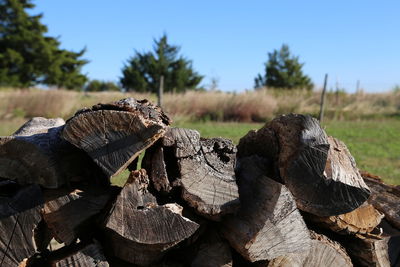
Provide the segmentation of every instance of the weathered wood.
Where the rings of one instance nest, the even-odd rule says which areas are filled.
[[[338,233],[343,234],[354,234],[359,233],[364,234],[372,232],[380,223],[384,215],[378,211],[370,204],[364,203],[363,205],[356,209],[348,213],[343,214],[334,216],[323,217],[319,217],[311,214],[307,216],[308,219],[322,227],[326,228]]]
[[[93,243],[89,244],[77,251],[76,251],[71,255],[65,258],[51,262],[54,267],[68,267],[72,266],[77,267],[108,267],[109,265],[104,255],[101,246],[97,241]]]
[[[47,225],[50,229],[55,239],[60,243],[71,244],[78,238],[89,237],[93,234],[94,217],[102,211],[108,202],[113,196],[115,190],[87,190],[83,191],[78,189],[71,192],[65,192],[60,196],[45,203],[42,213],[45,221]]]
[[[343,247],[340,246],[340,244],[329,239],[325,236],[321,235],[311,232],[312,241],[311,242],[311,246],[309,250],[305,252],[301,253],[294,253],[278,257],[269,262],[268,267],[281,267],[302,266],[306,267],[335,266],[353,266],[350,258],[347,254]]]
[[[182,188],[182,197],[188,204],[196,209],[201,214],[213,220],[220,220],[223,215],[235,212],[239,208],[238,190],[234,170],[236,159],[236,148],[230,140],[222,138],[212,138],[210,139],[200,138],[200,134],[196,131],[187,129],[171,128],[163,139],[162,144],[167,147],[171,146],[174,148],[180,173],[180,178],[179,183]]]
[[[371,175],[365,172],[362,172],[363,177],[372,192],[371,196],[367,201],[386,216],[384,217],[395,227],[400,230],[400,186],[393,186],[385,184],[382,180],[377,177],[375,178]]]
[[[180,206],[174,203],[158,206],[155,197],[150,194],[147,190],[149,182],[145,169],[132,172],[126,183],[117,198],[111,210],[109,215],[105,221],[106,245],[110,246],[108,249],[111,254],[123,260],[134,264],[143,265],[148,265],[158,261],[168,249],[185,239],[189,238],[198,228],[198,224],[189,220],[181,215],[182,209]]]
[[[0,266],[18,266],[23,259],[32,256],[36,251],[37,247],[34,241],[34,231],[41,220],[40,210],[42,206],[43,201],[40,187],[37,185],[31,185],[20,189],[11,197],[1,199],[0,210]]]
[[[225,237],[233,248],[240,253],[243,257],[252,262],[263,260],[270,260],[289,253],[305,251],[310,247],[310,239],[308,231],[302,217],[296,207],[295,200],[287,188],[283,185],[265,176],[265,168],[268,164],[265,159],[257,156],[240,158],[237,171],[241,208],[235,216],[228,215],[224,220],[221,229]]]
[[[41,117],[34,117],[22,125],[13,135],[18,136],[28,136],[36,134],[45,133],[47,133],[49,129],[57,127],[62,126],[66,123],[65,122],[62,118],[55,118],[49,119]]]
[[[164,159],[164,148],[158,144],[153,146],[146,150],[145,155],[142,161],[142,168],[146,169],[149,177],[152,182],[152,185],[155,189],[157,191],[165,194],[170,192],[172,188],[168,179],[168,176],[166,166]]]
[[[239,154],[248,154],[253,151],[262,156],[266,155],[268,159],[273,159],[273,154],[279,150],[279,157],[276,164],[279,168],[280,176],[295,198],[297,205],[300,209],[318,216],[331,216],[349,212],[360,206],[369,196],[370,192],[359,174],[353,158],[344,144],[333,138],[328,138],[316,119],[309,116],[291,114],[281,116],[273,120],[257,132],[244,137],[241,141],[243,145],[239,147]],[[266,151],[259,151],[264,143],[268,143],[265,147]],[[249,146],[244,153],[240,150],[244,145]],[[264,142],[258,143],[253,141],[266,138]],[[259,131],[261,136],[256,136]]]
[[[128,98],[109,104],[101,104],[93,106],[91,109],[84,109],[79,111],[70,119],[67,122],[62,133],[63,138],[77,147],[84,150],[100,167],[108,177],[115,176],[125,169],[141,152],[151,145],[158,139],[163,136],[169,123],[168,117],[162,112],[160,108],[151,104],[146,100],[139,101],[132,98]]]

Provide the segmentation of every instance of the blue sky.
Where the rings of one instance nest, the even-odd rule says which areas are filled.
[[[350,92],[355,90],[357,79],[366,91],[387,91],[400,82],[400,1],[372,1],[368,0],[336,1],[239,1],[211,0],[194,1],[162,0],[146,1],[120,0],[111,1],[97,0],[35,0],[36,8],[30,13],[44,13],[42,22],[47,25],[51,36],[59,36],[63,48],[77,51],[86,46],[87,52],[84,57],[91,61],[83,68],[90,78],[117,81],[121,74],[121,69],[128,58],[133,55],[135,50],[144,51],[151,49],[154,38],[160,37],[165,31],[168,35],[171,43],[181,46],[181,54],[192,60],[195,70],[206,76],[203,85],[209,84],[211,78],[218,78],[219,88],[228,91],[240,91],[253,88],[255,76],[264,70],[263,64],[267,59],[267,53],[279,48],[284,43],[288,44],[294,54],[299,56],[301,61],[305,63],[303,70],[309,75],[317,86],[322,86],[324,73],[329,73],[329,83],[328,88],[335,87],[336,82]]]

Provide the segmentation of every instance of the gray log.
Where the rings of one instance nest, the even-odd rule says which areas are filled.
[[[78,111],[67,123],[62,133],[62,137],[69,142],[79,148],[84,150],[100,167],[108,177],[115,176],[125,169],[141,152],[151,145],[158,139],[163,136],[169,123],[168,117],[162,112],[160,108],[151,104],[146,100],[139,101],[132,98],[128,98],[109,104],[102,104],[96,105],[91,108]]]
[[[227,216],[223,222],[222,231],[225,237],[231,245],[237,251],[246,259],[252,262],[264,260],[270,260],[283,255],[296,252],[307,251],[311,242],[308,231],[302,217],[296,207],[295,200],[287,188],[283,185],[269,178],[264,175],[266,162],[261,158],[257,156],[240,158],[238,170],[239,188],[241,208],[236,216]]]

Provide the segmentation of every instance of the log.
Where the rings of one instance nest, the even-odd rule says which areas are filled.
[[[48,188],[57,188],[66,183],[66,180],[59,166],[56,154],[59,149],[64,146],[58,135],[61,127],[46,129],[47,132],[24,136],[15,135],[8,137],[0,137],[0,177],[17,181],[20,185],[32,184],[36,183]],[[27,135],[29,132],[24,126],[20,132]]]
[[[118,174],[125,169],[144,150],[151,145],[158,139],[163,136],[169,123],[169,118],[164,114],[160,108],[153,105],[146,100],[136,100],[132,98],[128,98],[109,104],[99,104],[94,106],[90,109],[84,109],[77,112],[72,118],[68,120],[61,134],[63,138],[72,144],[86,152],[100,167],[109,178]]]
[[[55,239],[60,243],[71,244],[79,237],[81,240],[90,238],[93,234],[94,219],[105,207],[108,202],[116,193],[115,188],[103,190],[99,189],[86,190],[84,191],[77,189],[70,192],[62,190],[61,196],[46,202],[42,212],[43,218]]]
[[[371,233],[380,223],[384,215],[378,211],[370,204],[364,203],[363,205],[356,209],[348,213],[343,214],[334,216],[320,217],[310,214],[306,217],[314,223],[324,228],[329,229],[340,234],[358,234],[356,233],[364,234]]]
[[[147,191],[149,182],[145,169],[132,172],[126,183],[117,198],[111,210],[104,223],[106,238],[107,250],[116,257],[128,262],[142,266],[151,264],[160,260],[167,250],[194,234],[200,225],[182,216],[182,209],[179,205],[172,203],[158,206],[155,197]]]
[[[379,177],[375,177],[366,172],[362,172],[363,178],[371,190],[372,192],[371,196],[367,201],[386,216],[384,217],[395,227],[400,230],[400,186],[393,186],[385,184]]]
[[[271,260],[277,257],[291,253],[305,251],[309,248],[311,242],[308,230],[296,206],[294,198],[285,186],[265,176],[265,168],[269,163],[263,158],[256,156],[252,156],[239,159],[237,172],[241,207],[239,211],[235,216],[231,215],[227,216],[223,221],[221,230],[224,236],[229,242],[231,246],[247,260],[252,262],[266,260]]]
[[[257,132],[244,137],[238,152],[241,156],[243,145],[250,146],[242,153],[247,154],[251,153],[260,154],[273,161],[273,153],[278,150],[279,154],[278,159],[275,163],[279,168],[280,177],[274,179],[279,181],[282,179],[295,198],[298,208],[318,216],[333,216],[349,212],[355,209],[368,199],[370,191],[358,172],[353,158],[344,144],[336,139],[328,138],[316,119],[309,116],[290,114],[277,117]],[[262,143],[268,143],[265,147],[266,151],[259,152]],[[265,142],[258,143],[253,140],[265,138]],[[259,131],[261,137],[255,137]]]
[[[234,171],[236,159],[236,148],[230,140],[222,138],[200,139],[200,134],[196,131],[187,129],[171,128],[162,141],[163,145],[167,147],[170,146],[174,148],[175,155],[179,169],[179,184],[182,189],[182,198],[201,215],[213,220],[220,220],[223,215],[235,212],[239,206],[238,190]]]
[[[144,168],[148,174],[149,178],[152,182],[151,184],[157,192],[164,194],[168,194],[172,188],[169,181],[166,166],[164,159],[164,150],[162,146],[158,144],[151,147],[146,150],[145,155],[142,161],[142,168]]]
[[[94,242],[83,247],[83,248],[73,252],[73,254],[69,256],[59,260],[53,260],[52,265],[55,267],[68,267],[72,266],[77,267],[108,267],[109,265],[104,255],[101,247],[98,242]]]
[[[41,117],[34,117],[22,125],[17,131],[12,134],[15,136],[30,136],[35,134],[46,133],[52,128],[56,128],[57,127],[62,126],[66,123],[65,122],[62,118],[55,118],[49,119]]]
[[[37,247],[34,241],[34,231],[40,222],[41,220],[40,210],[43,202],[41,190],[38,185],[33,185],[20,188],[12,197],[2,197],[0,207],[0,266],[18,266],[23,259],[32,256],[36,251]]]
[[[311,232],[312,241],[311,242],[311,246],[309,250],[305,252],[301,253],[294,253],[278,257],[269,262],[267,266],[270,267],[280,267],[303,266],[311,267],[328,266],[353,266],[350,258],[344,249],[340,244],[329,239],[325,236]]]

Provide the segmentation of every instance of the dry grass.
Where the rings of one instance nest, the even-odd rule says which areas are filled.
[[[316,116],[319,112],[320,92],[295,90],[291,91],[275,90],[267,90],[252,91],[241,93],[211,92],[200,92],[190,91],[180,94],[164,94],[164,109],[176,121],[227,121],[256,122],[265,121],[278,115],[291,112],[309,114]],[[40,90],[6,90],[0,92],[0,119],[23,118],[30,118],[35,116],[54,117],[61,117],[65,119],[73,115],[76,110],[86,106],[87,107],[102,102],[108,102],[127,97],[134,97],[140,99],[146,98],[156,103],[156,96],[151,94],[110,92],[102,93],[87,93],[59,90],[44,91]],[[327,104],[325,114],[327,119],[344,120],[374,119],[386,117],[397,117],[400,113],[400,92],[370,94],[362,93],[354,94],[338,93],[327,93]]]

